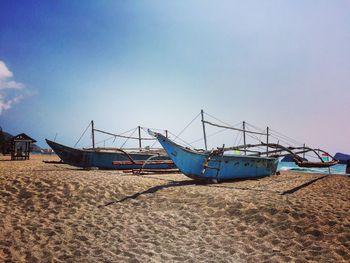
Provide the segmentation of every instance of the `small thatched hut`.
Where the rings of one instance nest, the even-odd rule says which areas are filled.
[[[31,144],[36,142],[37,141],[33,139],[27,135],[23,133],[22,133],[15,136],[10,139],[11,147],[11,160],[28,160],[31,149]]]

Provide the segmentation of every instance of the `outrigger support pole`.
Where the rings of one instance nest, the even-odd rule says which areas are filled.
[[[138,126],[138,130],[139,140],[139,148],[141,149],[142,148],[141,139],[141,128],[142,127]]]
[[[267,127],[267,133],[266,131],[267,139],[266,154],[267,158],[268,157],[269,151],[269,145],[268,147],[269,143],[269,127]]]
[[[201,119],[202,123],[204,138],[205,150],[207,150],[207,144],[206,133],[205,128],[204,117],[204,113],[202,109],[201,111],[201,115],[202,121]]]
[[[243,134],[244,148],[244,152],[246,156],[246,141],[245,126],[245,121],[243,121]]]
[[[95,148],[95,144],[94,131],[94,122],[92,119],[91,123],[92,131],[92,147]]]

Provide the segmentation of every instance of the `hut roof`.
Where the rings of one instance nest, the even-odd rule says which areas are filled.
[[[15,136],[10,139],[11,143],[12,141],[19,142],[29,142],[34,143],[37,141],[35,140],[24,133],[20,133],[22,134],[19,134]]]

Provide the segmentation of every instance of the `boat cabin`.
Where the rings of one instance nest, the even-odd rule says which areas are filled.
[[[27,135],[23,133],[22,133],[15,136],[10,139],[11,149],[11,160],[29,160],[29,156],[31,149],[31,144],[36,142],[37,141],[33,139]]]

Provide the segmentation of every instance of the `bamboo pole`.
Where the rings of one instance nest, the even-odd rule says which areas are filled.
[[[202,125],[203,129],[204,138],[205,150],[207,150],[207,142],[205,129],[204,114],[203,110],[201,110]]]
[[[242,131],[243,129],[243,133],[244,147],[244,153],[246,156],[246,141],[245,126],[245,121],[243,121],[243,127]]]
[[[105,134],[121,138],[131,139],[138,140],[139,138],[137,137],[125,136],[112,133],[103,131],[98,129],[94,129],[94,131],[95,131]],[[143,140],[157,140],[154,138],[140,138]]]
[[[210,121],[202,121],[205,123],[216,127],[228,129],[239,131],[244,131],[243,129],[236,128],[228,126],[221,125],[209,122]],[[246,130],[245,131],[247,133],[261,135],[266,135],[266,133],[259,132]]]
[[[95,148],[95,143],[94,128],[94,122],[92,119],[91,123],[92,131],[92,147]]]
[[[269,141],[269,127],[267,127],[267,133],[266,131],[267,139],[266,154],[267,158],[268,157],[269,151],[269,145],[268,147]]]
[[[141,139],[141,128],[142,127],[138,126],[138,130],[139,140],[139,148],[141,149],[142,148]]]

